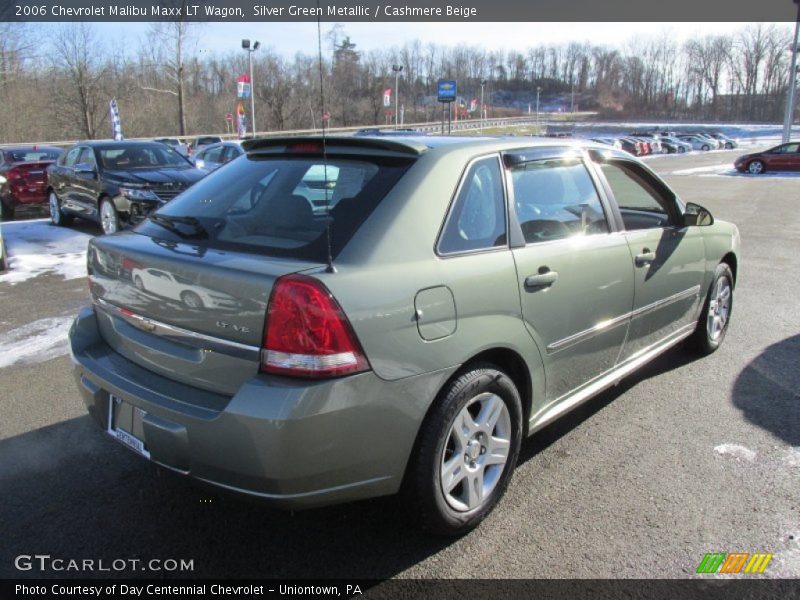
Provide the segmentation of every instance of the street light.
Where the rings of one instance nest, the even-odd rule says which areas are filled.
[[[393,64],[392,69],[395,73],[395,129],[398,129],[399,107],[399,79],[400,73],[403,69],[402,65]]]
[[[249,71],[251,91],[250,90],[251,100],[251,124],[253,137],[256,138],[255,106],[254,97],[255,96],[254,92],[255,88],[253,78],[253,68],[252,57],[254,52],[260,48],[260,41],[254,41],[251,48],[251,43],[249,39],[242,39],[242,48],[248,52]]]
[[[537,86],[536,91],[537,91],[536,102],[536,118],[537,130],[537,134],[539,133],[540,119],[540,98],[541,86]]]
[[[484,104],[484,88],[487,83],[487,80],[483,79],[480,84],[481,86],[480,116],[480,132],[482,135],[484,124],[484,117],[485,113]]]
[[[793,0],[798,6],[795,31],[792,47],[792,57],[789,78],[789,87],[787,97],[786,108],[782,140],[783,144],[789,142],[791,138],[791,130],[794,119],[795,107],[795,100],[797,81],[797,66],[798,44],[800,41],[800,0]]]

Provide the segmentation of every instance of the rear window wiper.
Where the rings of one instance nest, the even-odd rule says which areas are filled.
[[[188,216],[175,216],[159,214],[150,214],[147,219],[161,226],[186,239],[197,238],[209,238],[209,233],[196,217]],[[181,229],[178,225],[188,225],[193,228],[193,231],[187,232]]]

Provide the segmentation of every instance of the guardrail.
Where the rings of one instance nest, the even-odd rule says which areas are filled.
[[[483,128],[500,127],[516,124],[529,124],[544,127],[557,123],[567,124],[571,118],[582,117],[593,113],[559,113],[561,118],[557,121],[539,118],[534,115],[485,119],[473,119],[457,121],[452,121],[450,125],[452,131],[459,131],[480,129],[482,124]],[[164,135],[130,138],[124,138],[128,141],[140,141],[151,140],[155,138],[179,138],[187,140],[205,136],[217,136],[225,140],[239,139],[236,133],[199,133],[188,135]],[[306,135],[320,135],[323,129],[318,128],[290,130],[257,132],[256,137],[290,137]],[[394,129],[394,125],[360,125],[349,127],[333,127],[324,129],[327,134],[339,134],[352,133],[365,129],[374,129],[389,130]],[[415,129],[425,133],[436,133],[442,131],[442,121],[428,121],[424,122],[403,124],[401,127],[405,129]],[[86,139],[73,140],[45,141],[35,142],[36,145],[69,146],[85,140]],[[0,147],[4,147],[35,144],[33,142],[21,142],[17,143],[2,143]],[[448,125],[446,121],[444,127],[446,132]],[[104,141],[102,139],[93,141]]]

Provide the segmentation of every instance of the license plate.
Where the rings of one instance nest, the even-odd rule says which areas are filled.
[[[147,413],[115,396],[109,395],[109,409],[107,431],[110,435],[145,458],[150,458],[150,453],[145,447],[144,442],[136,434],[141,435],[143,418]]]

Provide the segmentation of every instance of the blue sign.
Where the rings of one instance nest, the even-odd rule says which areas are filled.
[[[457,91],[457,82],[453,80],[438,80],[438,101],[445,103],[456,101]]]

